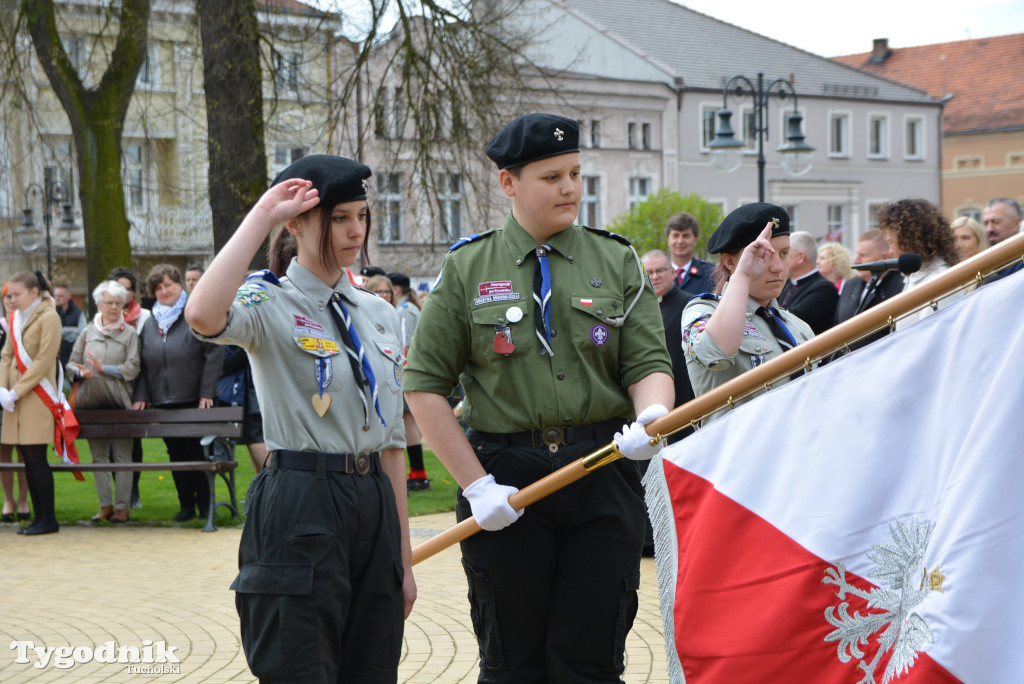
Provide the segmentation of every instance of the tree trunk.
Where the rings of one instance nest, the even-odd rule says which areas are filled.
[[[208,133],[209,193],[212,212],[215,252],[220,250],[267,187],[259,29],[254,0],[201,0],[196,4],[202,43]],[[253,267],[266,268],[266,250],[261,250],[253,260]]]
[[[120,0],[118,36],[107,68],[96,88],[86,88],[68,57],[59,37],[53,0],[22,0],[22,6],[37,55],[50,83],[69,119],[74,138],[79,172],[80,200],[83,217],[89,291],[106,277],[113,267],[131,265],[131,249],[121,169],[121,134],[137,76],[146,56],[150,7],[149,0]]]

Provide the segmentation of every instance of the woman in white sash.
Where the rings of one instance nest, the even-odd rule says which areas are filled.
[[[14,318],[14,325],[0,356],[0,402],[7,413],[4,418],[0,442],[17,446],[25,464],[34,518],[32,524],[19,529],[19,534],[32,535],[52,533],[59,531],[54,508],[54,480],[46,457],[47,445],[53,443],[55,420],[51,405],[58,400],[57,355],[60,347],[62,327],[45,279],[40,273],[20,272],[11,277],[8,288],[17,308]]]

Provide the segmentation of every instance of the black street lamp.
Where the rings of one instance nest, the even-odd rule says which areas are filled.
[[[52,287],[53,275],[53,263],[51,229],[54,207],[62,206],[60,231],[64,234],[64,241],[70,242],[75,226],[72,210],[71,195],[68,185],[56,177],[55,167],[45,167],[43,186],[35,182],[29,184],[24,193],[25,199],[24,217],[20,226],[15,230],[15,234],[22,249],[27,252],[35,251],[44,237],[34,222],[32,203],[33,198],[42,205],[45,234],[47,269],[47,277]]]
[[[781,101],[792,95],[794,107],[793,113],[787,116],[787,131],[784,144],[778,150],[782,155],[781,167],[790,175],[799,176],[810,171],[814,147],[807,143],[801,129],[802,117],[797,108],[797,94],[790,81],[780,78],[773,80],[765,87],[763,73],[758,73],[756,86],[745,76],[737,75],[730,78],[723,90],[723,109],[718,113],[720,122],[714,138],[708,145],[711,151],[710,162],[716,169],[725,172],[735,171],[740,166],[745,145],[743,141],[737,140],[729,121],[732,113],[728,108],[727,100],[731,90],[736,98],[750,95],[754,102],[755,121],[754,128],[757,136],[759,201],[764,202],[765,190],[764,170],[766,162],[764,154],[764,143],[768,133],[768,103],[773,94]]]

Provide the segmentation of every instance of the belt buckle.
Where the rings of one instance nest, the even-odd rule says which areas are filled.
[[[557,453],[560,444],[565,445],[565,432],[563,427],[547,427],[539,430],[540,441],[543,446],[546,446],[550,453]]]
[[[359,454],[355,456],[354,469],[356,474],[361,476],[366,474],[370,471],[371,465],[371,460],[368,454]]]

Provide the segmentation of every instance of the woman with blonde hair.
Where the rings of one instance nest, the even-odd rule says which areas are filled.
[[[847,248],[836,242],[825,242],[818,249],[816,265],[820,274],[834,284],[838,290],[842,290],[842,285],[854,275],[852,267],[852,256]]]
[[[28,509],[27,497],[28,489],[25,483],[25,476],[21,471],[17,472],[18,496],[15,504],[14,485],[15,473],[6,470],[0,474],[0,482],[4,496],[3,511],[0,522],[11,523],[29,520],[30,516]],[[5,283],[0,291],[4,307],[4,315],[0,320],[0,349],[4,346],[10,333],[10,324],[8,317],[13,315],[16,308],[13,304],[8,285]],[[14,445],[0,444],[0,463],[11,463],[13,459]],[[2,411],[0,411],[0,422],[2,422]]]
[[[990,245],[982,225],[976,220],[967,216],[961,216],[951,223],[956,251],[960,262],[968,259],[987,249]]]
[[[12,302],[16,309],[11,332],[0,355],[0,404],[5,412],[0,441],[6,445],[16,445],[25,465],[34,516],[33,523],[18,530],[18,534],[35,535],[59,532],[59,526],[55,515],[54,480],[47,459],[47,446],[54,441],[55,416],[60,415],[62,398],[57,369],[57,358],[62,336],[61,320],[56,311],[48,283],[40,273],[19,272],[10,279],[8,286]]]

